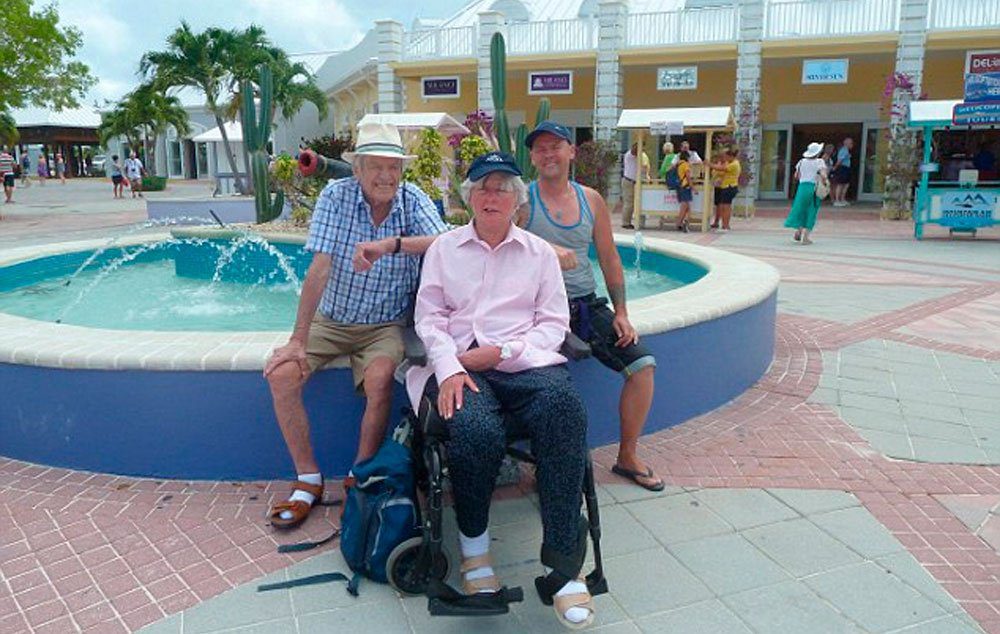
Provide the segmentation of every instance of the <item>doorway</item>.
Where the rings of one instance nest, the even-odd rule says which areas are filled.
[[[851,179],[847,199],[854,200],[858,198],[861,169],[864,126],[862,123],[833,123],[831,124],[796,124],[792,126],[791,158],[789,162],[789,197],[794,197],[796,184],[792,175],[794,171],[794,166],[798,161],[811,142],[830,143],[834,145],[834,159],[844,139],[848,137],[852,138],[854,142],[854,147],[851,153]]]

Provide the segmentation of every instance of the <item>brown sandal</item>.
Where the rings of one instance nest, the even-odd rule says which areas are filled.
[[[474,579],[465,578],[465,574],[473,570],[486,567],[493,567],[492,561],[489,553],[481,555],[462,559],[460,569],[463,579],[463,590],[466,595],[473,595],[479,593],[494,593],[500,591],[500,584],[498,579],[495,575]]]
[[[584,592],[561,596],[553,595],[553,607],[557,615],[558,620],[565,626],[574,630],[586,628],[593,623],[595,616],[595,609],[592,596],[588,593]],[[581,622],[578,623],[568,620],[565,615],[568,610],[575,607],[586,609],[589,611],[588,617]],[[581,578],[579,581],[585,584],[585,580]]]
[[[301,500],[288,500],[274,504],[269,511],[268,520],[273,527],[283,529],[294,528],[303,522],[308,516],[311,509],[322,501],[324,484],[315,485],[299,480],[292,482],[292,493],[299,489],[313,495],[315,499],[311,505]],[[294,517],[284,520],[280,515],[285,511],[290,511]]]

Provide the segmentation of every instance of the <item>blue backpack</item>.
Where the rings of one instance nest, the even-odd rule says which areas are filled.
[[[677,167],[675,165],[665,172],[665,184],[670,189],[679,190],[681,186],[680,178],[679,177]]]
[[[348,488],[341,528],[341,552],[349,566],[355,573],[348,586],[349,593],[355,594],[361,575],[382,583],[387,582],[386,562],[393,549],[401,543],[420,534],[421,524],[419,509],[415,501],[415,482],[410,451],[394,439],[388,439],[373,457],[356,465],[352,470],[356,482]]]
[[[350,579],[338,572],[320,574],[298,579],[259,586],[258,591],[282,589],[332,581],[348,581],[347,591],[357,597],[361,577],[367,577],[382,584],[387,582],[386,561],[396,546],[409,539],[420,535],[422,523],[416,499],[414,469],[411,451],[403,444],[409,436],[409,426],[404,424],[399,427],[393,437],[386,440],[375,455],[351,468],[355,483],[346,486],[347,492],[340,528],[322,540],[279,546],[278,551],[284,553],[308,550],[329,542],[339,534],[341,552],[354,575]]]

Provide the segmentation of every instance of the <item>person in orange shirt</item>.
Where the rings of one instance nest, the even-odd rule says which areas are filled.
[[[732,203],[738,192],[739,179],[741,172],[741,165],[738,159],[738,150],[731,148],[724,152],[720,162],[713,164],[711,168],[716,185],[714,194],[716,209],[711,228],[724,232],[730,231],[730,222],[732,210]]]

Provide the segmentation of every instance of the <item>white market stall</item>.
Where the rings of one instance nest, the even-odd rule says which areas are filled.
[[[618,130],[632,130],[640,157],[648,134],[688,135],[704,133],[706,141],[702,165],[692,165],[692,177],[694,192],[691,208],[691,222],[700,224],[702,231],[707,231],[712,212],[714,192],[707,174],[707,166],[711,164],[713,135],[720,132],[732,131],[734,127],[732,111],[728,106],[715,107],[638,109],[626,109],[622,111],[617,126]],[[646,217],[673,218],[679,213],[679,204],[676,191],[669,189],[664,182],[656,181],[645,181],[640,177],[635,181],[634,210],[633,217],[637,219],[637,227],[642,228]]]
[[[234,186],[235,176],[232,172],[229,162],[225,156],[225,148],[221,131],[217,126],[194,136],[189,140],[194,143],[207,143],[209,150],[209,170],[216,182],[215,195],[237,193]],[[247,172],[242,145],[243,141],[241,124],[237,121],[223,123],[236,166],[244,178]]]

